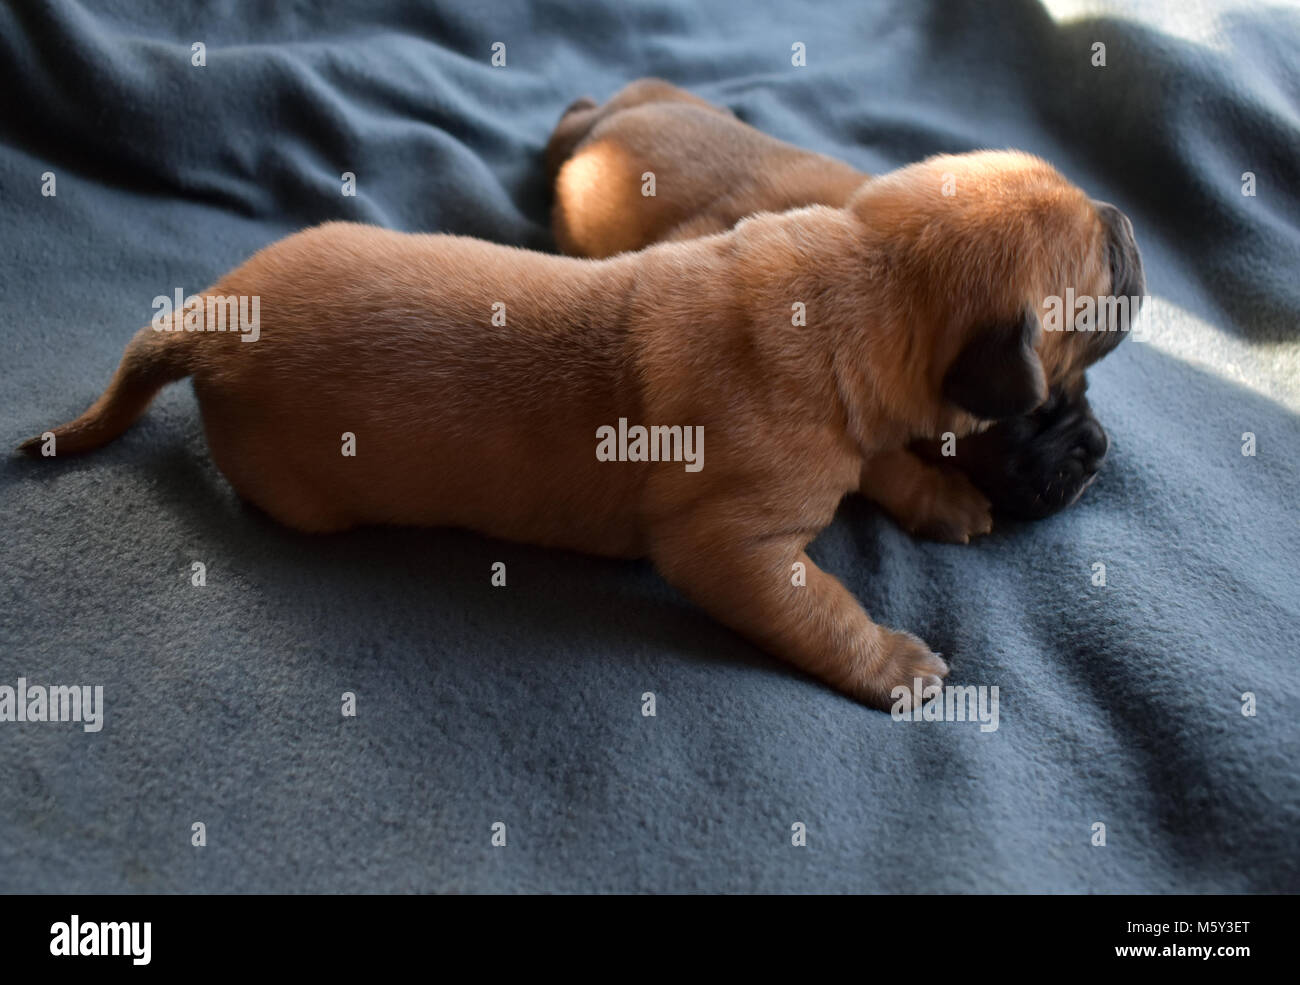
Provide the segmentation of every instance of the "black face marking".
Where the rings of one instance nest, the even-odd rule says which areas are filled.
[[[1046,402],[1031,413],[1004,420],[988,430],[956,442],[956,458],[940,457],[937,443],[925,442],[917,449],[929,460],[958,466],[989,499],[998,515],[1011,519],[1030,520],[1042,519],[1071,505],[1094,480],[1106,456],[1110,440],[1092,412],[1081,386],[1072,390],[1064,385],[1053,387]]]
[[[1044,372],[1035,348],[1038,336],[1041,332],[1036,315],[1027,307],[1018,318],[980,328],[971,333],[969,340],[947,371],[943,384],[943,395],[952,403],[981,419],[998,420],[1025,414],[1041,403],[1046,386]]]

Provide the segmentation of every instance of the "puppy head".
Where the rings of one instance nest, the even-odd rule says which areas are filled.
[[[1116,347],[1126,334],[1124,321],[1146,288],[1131,223],[1114,206],[1092,200],[1040,158],[1006,151],[937,156],[864,184],[847,206],[863,223],[888,295],[889,309],[901,313],[897,331],[908,338],[901,375],[921,398],[911,418],[960,435],[983,429],[989,423],[1029,414],[1046,401],[1053,387],[1079,388],[1086,368]],[[1124,312],[1109,299],[1124,296]]]

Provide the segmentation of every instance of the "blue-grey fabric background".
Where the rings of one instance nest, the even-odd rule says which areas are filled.
[[[208,459],[190,385],[172,386],[126,437],[86,458],[0,464],[0,683],[103,684],[108,712],[99,734],[60,724],[0,723],[0,891],[1235,891],[1300,889],[1298,473],[1300,389],[1300,10],[1229,3],[1112,4],[1005,2],[622,2],[89,2],[17,0],[0,10],[0,436],[8,445],[82,411],[102,389],[156,294],[199,290],[265,243],[334,217],[551,249],[540,150],[564,106],[650,73],[689,87],[771,133],[878,172],[938,151],[1013,146],[1035,151],[1134,218],[1152,292],[1144,332],[1093,371],[1092,399],[1113,440],[1108,467],[1077,507],[1038,525],[1005,527],[969,548],[913,542],[863,502],[851,499],[812,550],[882,622],[916,631],[953,662],[952,682],[1000,687],[1000,728],[894,722],[797,675],[687,605],[647,567],[545,551],[452,531],[368,530],[320,539],[293,534],[241,505]],[[508,587],[489,586],[492,562],[508,564]],[[190,585],[192,561],[207,564],[207,587]],[[493,822],[507,823],[508,846],[490,846]],[[342,692],[357,694],[357,717],[340,715]],[[657,717],[640,715],[642,692],[657,695]],[[192,822],[206,824],[207,847],[191,846]],[[807,847],[791,846],[793,823],[807,824]],[[506,43],[506,67],[490,65],[493,42]],[[357,175],[357,197],[339,194],[346,171]],[[807,66],[791,66],[792,43],[806,44]],[[206,66],[191,65],[192,43],[206,44]],[[40,194],[44,172],[56,174],[56,196]],[[1093,823],[1106,824],[1106,847],[1091,844]]]

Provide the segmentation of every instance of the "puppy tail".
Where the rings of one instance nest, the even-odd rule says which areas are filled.
[[[592,98],[584,97],[573,102],[566,109],[548,142],[545,152],[545,166],[548,185],[553,188],[560,169],[587,134],[600,116],[600,107]]]
[[[86,412],[74,420],[51,429],[55,437],[54,451],[58,455],[90,451],[115,439],[137,420],[164,385],[187,376],[192,372],[190,337],[186,332],[158,331],[147,325],[128,343],[121,362],[107,389]],[[46,438],[43,433],[22,442],[17,449],[34,457],[41,457]]]

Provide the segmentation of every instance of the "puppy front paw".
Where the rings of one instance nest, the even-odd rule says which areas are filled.
[[[922,692],[929,687],[941,685],[942,678],[949,674],[949,666],[941,657],[931,651],[921,639],[910,633],[880,628],[881,638],[877,659],[860,681],[855,693],[858,698],[871,706],[885,710],[891,709],[898,700],[894,696],[894,688],[907,688],[906,708],[911,708],[913,683],[919,678]]]
[[[936,472],[939,478],[918,503],[906,526],[911,534],[942,542],[966,544],[974,537],[990,533],[993,526],[991,502],[971,482],[964,474],[954,471]]]

